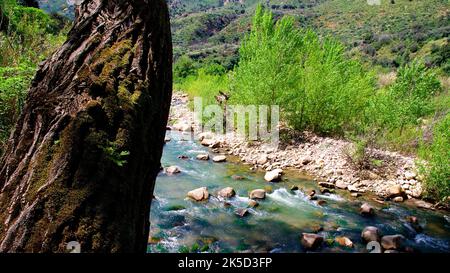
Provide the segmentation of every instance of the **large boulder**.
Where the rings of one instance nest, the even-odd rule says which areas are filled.
[[[300,158],[300,163],[305,166],[309,164],[313,161],[313,159],[309,157],[305,157],[301,159]]]
[[[317,191],[313,190],[309,193],[308,198],[310,200],[317,200],[316,192]]]
[[[226,162],[227,158],[225,155],[220,155],[213,157],[212,161],[218,163],[225,162]]]
[[[249,213],[248,209],[242,208],[238,208],[237,210],[236,208],[235,214],[242,218],[248,215]]]
[[[232,175],[231,177],[232,179],[237,181],[244,180],[245,180],[245,177],[238,175]]]
[[[192,199],[196,201],[204,201],[209,199],[209,193],[206,187],[202,187],[188,192],[187,196]]]
[[[369,226],[363,229],[361,236],[362,240],[367,243],[373,241],[380,242],[381,238],[381,234],[378,228],[371,226]]]
[[[374,216],[375,212],[374,208],[370,205],[368,203],[364,203],[360,208],[360,213],[362,216],[371,217],[369,216]]]
[[[335,184],[327,182],[319,182],[319,186],[323,188],[329,189],[333,189],[335,188]]]
[[[220,142],[213,139],[206,139],[206,138],[201,141],[201,145],[215,149],[216,148],[220,148]]]
[[[166,167],[166,172],[168,175],[172,175],[177,174],[181,172],[180,168],[177,166],[171,166],[167,168]]]
[[[266,191],[262,189],[258,189],[251,191],[249,195],[250,199],[265,199],[266,195]]]
[[[196,156],[196,159],[199,160],[208,161],[209,159],[209,155],[207,154],[200,154]]]
[[[250,201],[249,199],[248,206],[250,208],[255,208],[259,206],[259,203],[256,201],[252,199]]]
[[[423,229],[419,222],[418,218],[414,216],[410,216],[406,218],[409,223],[414,230],[419,233],[423,231]]]
[[[401,185],[394,185],[390,187],[389,186],[388,193],[388,198],[403,197],[405,196],[405,192]]]
[[[412,180],[416,178],[417,176],[417,174],[415,172],[411,171],[406,171],[404,175],[405,179],[408,180]]]
[[[198,137],[197,135],[199,141],[201,142],[205,139],[213,139],[214,135],[210,132],[203,132],[199,134],[198,133]]]
[[[236,194],[235,190],[231,187],[228,187],[223,189],[218,192],[218,195],[223,198],[231,198],[235,196]]]
[[[422,200],[416,199],[411,199],[411,203],[415,205],[417,207],[423,209],[433,210],[435,209],[433,204],[430,203]]]
[[[341,180],[338,180],[336,183],[336,187],[339,189],[346,190],[348,188],[348,184]]]
[[[184,122],[181,122],[174,124],[172,127],[173,130],[176,131],[187,132],[191,132],[192,130],[192,126],[189,124]]]
[[[257,164],[262,165],[266,164],[269,160],[267,155],[265,154],[261,155],[257,160]]]
[[[283,171],[282,169],[276,169],[271,171],[270,171],[265,174],[264,179],[268,182],[279,182],[281,179]]]
[[[321,246],[322,242],[323,244],[324,238],[321,236],[316,234],[308,233],[303,233],[301,237],[301,243],[304,248],[308,250],[314,250]]]
[[[357,187],[353,185],[348,185],[347,187],[348,191],[352,192],[353,193],[358,193],[359,191]]]
[[[347,237],[337,237],[336,239],[335,237],[335,242],[339,245],[344,247],[353,248],[353,242]]]
[[[325,188],[321,187],[320,190],[321,193],[324,194],[330,194],[334,193],[334,190],[333,189]]]
[[[405,237],[401,235],[391,235],[387,236],[383,236],[381,239],[381,244],[384,250],[397,250],[402,248],[405,240]]]

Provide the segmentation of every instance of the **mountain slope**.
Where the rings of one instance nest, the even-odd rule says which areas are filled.
[[[73,19],[74,17],[74,4],[75,0],[38,0],[39,6],[43,9],[50,13],[57,13],[63,15],[69,19]]]
[[[446,37],[450,36],[450,20],[448,0],[430,0],[426,1],[410,0],[395,0],[393,5],[391,1],[382,0],[380,5],[368,5],[365,0],[235,0],[167,0],[171,12],[171,16],[175,59],[185,54],[196,60],[213,60],[229,67],[235,63],[240,39],[248,32],[256,5],[262,3],[271,8],[277,18],[283,15],[295,16],[299,26],[313,28],[322,36],[331,35],[346,44],[350,54],[362,60],[367,64],[392,69],[417,57],[423,57],[429,66],[440,66],[448,73],[450,69],[448,61],[449,43]],[[73,6],[70,1],[58,0],[40,0],[41,7],[52,12],[58,11],[67,16],[73,16]]]
[[[396,0],[394,5],[389,1],[382,1],[380,6],[371,6],[362,0],[351,0],[345,1],[331,0],[310,1],[306,0],[289,1],[241,1],[225,4],[221,1],[195,1],[203,4],[183,4],[191,1],[176,0],[176,4],[172,3],[172,21],[175,52],[176,57],[186,54],[195,59],[213,59],[228,65],[235,54],[241,38],[250,29],[251,19],[256,5],[261,2],[269,6],[278,18],[283,15],[290,15],[295,17],[300,27],[315,29],[322,36],[330,35],[343,42],[348,48],[350,54],[363,60],[366,64],[391,69],[408,62],[415,57],[423,57],[429,66],[441,66],[448,74],[450,66],[448,62],[450,26],[449,4],[447,0],[412,1],[408,0]]]

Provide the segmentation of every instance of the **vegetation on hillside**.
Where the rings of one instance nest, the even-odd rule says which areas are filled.
[[[40,8],[41,8],[49,13],[49,14],[62,16],[72,20],[73,18],[74,20],[74,14],[75,12],[73,2],[75,1],[61,0],[38,0]]]
[[[49,15],[40,9],[32,7],[28,7],[20,5],[14,0],[5,0],[0,3],[0,19],[2,23],[2,27],[0,33],[0,154],[5,141],[8,137],[11,129],[20,112],[29,86],[39,63],[47,57],[63,42],[65,35],[65,21],[60,18],[54,18]]]
[[[288,14],[293,17],[297,26],[313,29],[321,37],[332,36],[344,44],[347,54],[358,59],[367,67],[375,67],[383,72],[394,70],[418,57],[422,58],[428,67],[439,67],[448,77],[450,66],[449,60],[450,48],[448,36],[450,35],[448,0],[410,1],[412,0],[380,1],[381,5],[368,5],[367,1],[359,0],[272,0],[268,1],[258,0],[228,1],[218,0],[167,0],[171,14],[175,59],[185,55],[197,61],[207,63],[213,60],[230,69],[238,62],[240,40],[250,31],[253,15],[257,5],[262,3],[272,10],[276,19]],[[73,19],[73,7],[64,0],[39,0],[41,7],[50,13],[57,13]]]
[[[408,0],[380,1],[381,5],[369,6],[366,1],[346,1],[332,0],[325,2],[316,8],[316,17],[311,22],[320,33],[326,35],[332,35],[347,45],[353,55],[358,57],[369,65],[375,65],[387,69],[391,69],[408,63],[416,57],[423,58],[428,67],[444,67],[448,74],[448,64],[442,64],[442,57],[449,54],[448,37],[450,33],[450,27],[448,23],[450,19],[448,0],[412,1]],[[431,46],[434,50],[428,50]]]
[[[450,113],[447,113],[443,119],[437,122],[434,128],[433,135],[433,141],[425,153],[425,157],[428,161],[428,165],[422,167],[422,171],[426,176],[426,184],[425,184],[428,195],[433,198],[439,197],[444,198],[450,196],[450,119]]]
[[[382,71],[389,71],[408,63],[417,57],[422,58],[428,67],[439,67],[448,76],[449,63],[448,58],[450,48],[448,37],[450,33],[448,1],[444,0],[416,1],[405,0],[389,1],[381,1],[381,5],[368,5],[366,1],[356,0],[341,1],[337,0],[293,0],[289,1],[271,0],[267,8],[271,9],[277,19],[285,15],[289,15],[293,17],[297,26],[313,29],[321,37],[332,36],[343,43],[349,55],[362,61],[365,66],[370,67],[375,66]],[[193,1],[176,0],[171,1],[178,12],[172,13],[176,57],[186,54],[192,58],[200,61],[211,58],[227,66],[232,58],[238,55],[237,47],[240,41],[251,29],[251,18],[257,4],[268,2],[254,0],[220,6],[221,1],[201,0]]]

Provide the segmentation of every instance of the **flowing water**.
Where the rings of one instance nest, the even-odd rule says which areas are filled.
[[[325,200],[326,204],[320,207],[316,201],[309,201],[305,193],[314,189],[318,190],[317,183],[290,172],[285,175],[286,181],[279,183],[268,183],[264,181],[262,172],[251,172],[248,165],[237,163],[218,163],[199,161],[195,159],[197,154],[211,152],[197,142],[186,140],[190,137],[179,133],[171,132],[172,141],[166,144],[162,161],[163,166],[177,165],[182,170],[181,174],[169,176],[162,172],[157,179],[155,190],[155,198],[152,202],[150,236],[148,248],[150,252],[304,252],[300,243],[300,235],[304,232],[319,232],[326,240],[318,252],[367,252],[366,247],[360,239],[361,230],[368,225],[378,227],[384,235],[402,234],[406,237],[408,246],[418,252],[450,252],[450,214],[443,212],[421,210],[405,204],[378,204],[369,197],[358,199],[352,198],[346,191],[339,191],[330,195],[318,195],[319,200]],[[243,218],[235,214],[236,208],[246,208],[249,200],[247,196],[249,191],[261,188],[271,192],[258,208],[249,209],[249,215]],[[196,203],[186,198],[187,192],[200,187],[206,187],[212,195],[208,202]],[[233,187],[237,194],[226,207],[224,201],[217,198],[217,191],[226,187]],[[358,213],[362,202],[368,202],[378,210],[374,218],[364,218]],[[344,248],[332,243],[332,239],[339,236],[346,236],[354,242],[354,248]],[[409,216],[417,216],[423,228],[423,233],[416,233],[405,219]],[[292,185],[299,185],[300,191],[289,191]],[[232,175],[243,176],[245,180],[233,180]],[[187,155],[191,159],[185,160],[179,159],[179,155]]]

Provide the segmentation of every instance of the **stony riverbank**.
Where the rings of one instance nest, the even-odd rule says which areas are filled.
[[[216,135],[208,132],[204,132],[193,136],[202,141],[203,146],[209,146],[217,153],[237,156],[244,164],[248,164],[250,169],[259,169],[267,171],[278,169],[293,169],[312,177],[319,183],[325,187],[347,190],[355,194],[362,194],[368,192],[374,193],[384,200],[390,199],[397,202],[402,202],[408,199],[415,200],[422,197],[423,189],[420,177],[417,173],[416,158],[405,156],[398,153],[374,149],[369,150],[370,157],[377,163],[369,169],[362,170],[354,167],[349,158],[349,152],[354,148],[354,144],[345,140],[322,137],[306,132],[291,138],[286,143],[282,143],[278,149],[269,148],[262,143],[254,142],[248,142],[233,135]],[[169,125],[171,130],[190,132],[198,132],[193,119],[193,115],[188,106],[189,100],[187,96],[181,93],[174,93]],[[421,201],[417,201],[418,205],[427,208],[432,208],[431,204]]]

